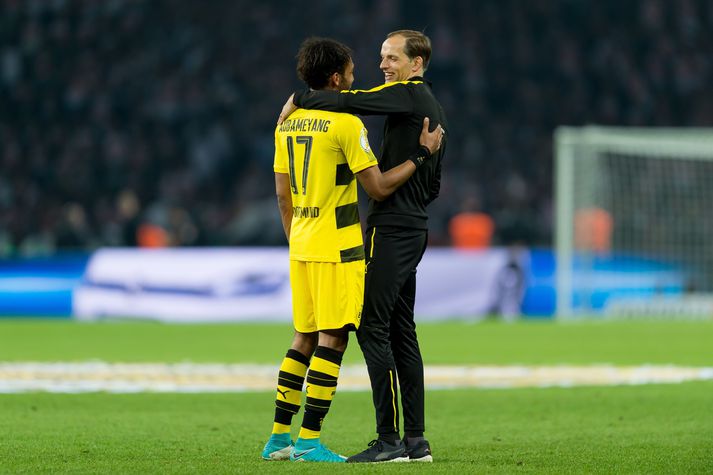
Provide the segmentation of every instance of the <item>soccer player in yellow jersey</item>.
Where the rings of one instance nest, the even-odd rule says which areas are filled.
[[[382,174],[368,141],[367,132],[359,118],[350,114],[299,109],[276,128],[274,169],[278,203],[285,232],[289,242],[290,274],[293,296],[294,340],[281,365],[278,377],[275,415],[272,434],[262,453],[264,460],[344,462],[346,458],[331,451],[320,442],[321,427],[335,393],[343,354],[347,347],[349,331],[358,329],[363,303],[365,257],[358,209],[355,177],[373,199],[383,200],[405,182],[440,146],[443,132],[440,127],[429,133],[429,121],[425,118],[419,146],[414,144],[415,153],[398,166]],[[302,45],[297,56],[299,77],[312,89],[346,90],[352,86],[354,66],[349,48],[333,39],[309,38]],[[292,445],[290,436],[292,417],[299,411],[302,389],[306,379],[306,392],[304,416],[297,441]]]

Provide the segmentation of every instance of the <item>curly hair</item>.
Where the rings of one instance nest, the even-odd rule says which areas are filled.
[[[339,42],[328,38],[310,37],[303,42],[296,57],[297,59],[297,71],[299,78],[305,82],[311,88],[317,90],[325,88],[329,83],[329,79],[335,72],[343,74],[347,66],[351,60],[352,52],[350,48]]]

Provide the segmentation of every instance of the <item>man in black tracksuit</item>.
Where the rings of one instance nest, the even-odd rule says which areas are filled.
[[[423,365],[415,329],[414,310],[416,287],[416,270],[427,245],[427,217],[426,206],[438,196],[440,186],[441,162],[446,147],[444,140],[439,151],[421,163],[411,179],[383,202],[370,199],[367,220],[365,297],[361,323],[357,336],[366,361],[372,386],[379,439],[363,452],[349,458],[347,462],[416,461],[432,461],[430,446],[424,438],[424,388]],[[402,30],[389,34],[382,47],[380,66],[385,75],[386,84],[367,91],[350,90],[339,93],[330,91],[305,91],[295,94],[294,105],[309,109],[318,109],[364,115],[387,115],[379,162],[380,170],[385,171],[401,163],[404,149],[410,150],[418,140],[424,117],[429,117],[433,128],[439,124],[444,128],[447,138],[448,126],[444,112],[432,93],[430,85],[422,77],[431,55],[430,40],[420,32]],[[401,387],[405,437],[401,441],[399,433],[398,390],[397,379]]]

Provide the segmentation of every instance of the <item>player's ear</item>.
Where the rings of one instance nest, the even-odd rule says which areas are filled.
[[[416,56],[413,60],[413,67],[412,69],[414,72],[418,70],[423,68],[424,64],[423,59],[421,56]]]
[[[338,87],[340,86],[342,77],[341,76],[338,72],[336,72],[331,75],[330,80],[331,84],[334,86]]]

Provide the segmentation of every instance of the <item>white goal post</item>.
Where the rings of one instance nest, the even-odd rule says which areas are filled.
[[[700,297],[713,295],[713,129],[691,128],[637,128],[588,126],[584,127],[559,127],[555,133],[555,202],[556,310],[558,317],[620,312],[637,308],[652,310],[651,301],[662,302],[680,301],[682,296],[696,296],[695,302],[701,302]],[[704,300],[704,306],[713,314],[713,299]]]

